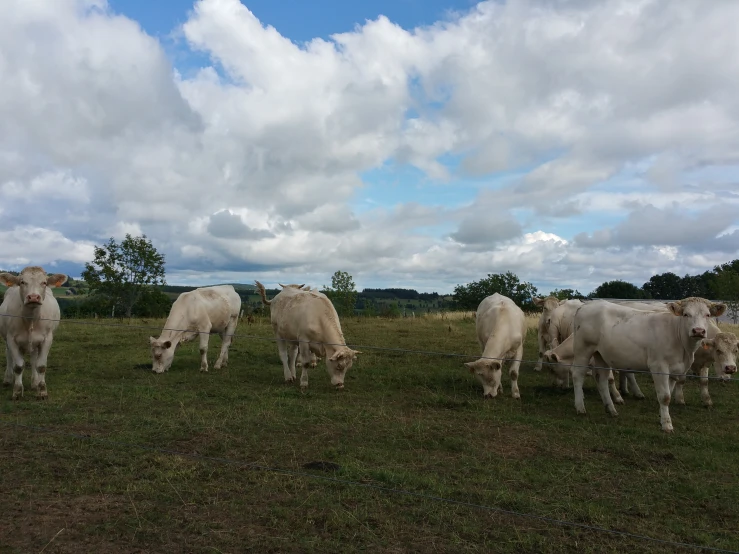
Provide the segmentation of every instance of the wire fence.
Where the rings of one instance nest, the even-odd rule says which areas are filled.
[[[711,375],[703,377],[686,372],[682,375],[666,372],[656,372],[648,370],[640,370],[580,364],[555,362],[509,357],[493,357],[474,354],[454,353],[430,350],[412,349],[371,345],[364,345],[353,343],[333,343],[294,339],[281,339],[256,335],[236,333],[229,334],[191,329],[172,328],[140,324],[130,324],[62,319],[40,318],[7,314],[0,314],[3,317],[21,319],[31,319],[35,321],[44,321],[80,325],[113,327],[131,329],[143,329],[167,331],[174,333],[201,334],[218,334],[223,337],[239,338],[275,342],[285,342],[299,344],[309,344],[338,347],[362,348],[366,350],[371,350],[432,356],[490,360],[504,362],[519,362],[523,364],[557,366],[585,368],[594,370],[613,371],[636,374],[657,375],[665,375],[690,379],[703,379],[735,382],[727,376],[721,377]]]

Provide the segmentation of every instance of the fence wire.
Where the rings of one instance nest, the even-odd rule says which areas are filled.
[[[525,364],[535,365],[540,363],[547,366],[557,366],[585,368],[594,370],[617,371],[625,373],[653,375],[665,375],[690,379],[705,379],[725,382],[732,382],[736,381],[726,377],[710,376],[703,377],[688,372],[680,376],[667,372],[655,372],[648,370],[638,370],[626,368],[617,368],[569,363],[551,362],[543,360],[534,360],[485,356],[473,354],[454,353],[428,350],[410,349],[350,343],[333,343],[293,339],[281,339],[256,335],[234,333],[232,334],[207,332],[190,329],[181,329],[139,324],[111,323],[66,319],[37,318],[30,316],[22,316],[7,314],[0,314],[3,317],[22,319],[31,319],[35,321],[64,322],[68,324],[111,327],[131,329],[143,329],[167,331],[179,333],[217,335],[224,337],[243,338],[273,342],[286,342],[298,344],[318,344],[325,346],[360,348],[367,350],[372,350],[433,356],[491,360],[503,362],[519,362]]]

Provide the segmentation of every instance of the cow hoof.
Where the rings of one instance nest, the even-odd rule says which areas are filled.
[[[19,400],[21,399],[23,395],[23,391],[22,390],[20,391],[14,391],[12,396],[12,400]]]
[[[13,385],[13,381],[7,382],[8,381],[3,381],[3,387],[9,387]]]
[[[711,402],[707,402],[709,403],[704,403],[704,407],[708,409],[714,408],[713,407],[713,403]]]
[[[625,404],[625,402],[623,398],[621,397],[618,398],[613,400],[614,403],[617,404],[621,405]]]
[[[514,393],[513,395],[512,393],[512,398],[515,399],[520,399],[520,393]]]
[[[343,390],[344,388],[344,384],[338,384],[334,387],[338,390]]]
[[[671,427],[661,429],[666,433],[671,434],[675,431],[674,430],[673,427],[669,426]]]
[[[48,399],[48,393],[46,390],[42,390],[37,393],[37,399],[43,401]]]
[[[286,379],[285,378],[285,383],[288,384],[293,383],[295,380],[295,378],[291,377]]]

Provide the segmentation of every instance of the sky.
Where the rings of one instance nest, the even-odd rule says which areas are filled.
[[[33,264],[77,277],[99,243],[144,233],[166,257],[168,283],[198,286],[225,282],[302,283],[323,287],[337,270],[349,271],[358,287],[404,287],[443,293],[492,273],[511,271],[546,293],[555,288],[576,288],[585,294],[606,280],[621,279],[640,285],[656,273],[696,274],[739,257],[739,67],[739,2],[684,0],[493,0],[371,0],[349,3],[336,0],[167,0],[5,0],[0,8],[0,268],[14,270]]]

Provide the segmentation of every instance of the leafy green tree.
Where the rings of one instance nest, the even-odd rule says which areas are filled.
[[[727,314],[735,325],[739,320],[739,273],[732,270],[723,270],[719,271],[713,282],[713,292],[716,297],[727,304]]]
[[[515,274],[509,271],[501,274],[490,274],[485,278],[467,285],[457,285],[454,290],[454,300],[458,308],[470,310],[476,309],[482,300],[496,292],[509,298],[520,307],[524,309],[533,309],[532,298],[537,295],[537,289],[533,284],[526,282],[521,282]]]
[[[336,271],[332,277],[332,283],[330,288],[324,287],[323,292],[333,301],[338,313],[342,316],[349,316],[354,315],[355,308],[358,294],[352,276],[343,271]]]
[[[555,289],[548,294],[555,297],[559,300],[566,300],[577,299],[581,300],[585,298],[579,291],[571,289]]]
[[[602,284],[593,291],[590,296],[594,298],[634,299],[642,299],[649,298],[649,294],[633,284],[622,280],[613,280]]]
[[[152,287],[165,284],[165,262],[164,255],[160,254],[146,236],[136,237],[127,234],[119,244],[112,237],[104,246],[95,246],[95,259],[87,263],[81,277],[89,284],[90,293],[108,298],[114,309],[121,309],[126,317],[131,317],[133,309],[141,297]]]
[[[652,276],[649,281],[643,284],[642,289],[654,299],[665,300],[677,300],[690,295],[683,295],[684,284],[682,278],[675,274],[670,272]]]

